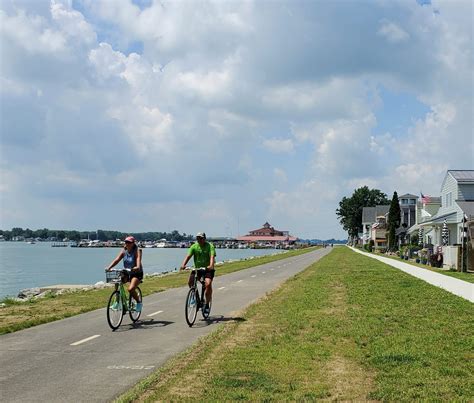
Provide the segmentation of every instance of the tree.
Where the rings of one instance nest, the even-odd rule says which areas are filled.
[[[400,226],[401,218],[401,211],[398,196],[396,191],[395,191],[392,198],[388,215],[387,228],[388,226],[388,246],[389,250],[393,251],[397,248],[396,235],[396,229]]]
[[[351,197],[343,197],[339,204],[339,208],[335,211],[345,231],[347,231],[349,236],[353,238],[357,237],[358,233],[362,231],[362,213],[363,207],[374,207],[377,205],[385,205],[389,203],[389,201],[386,194],[377,189],[370,189],[366,186],[364,186],[355,190]]]

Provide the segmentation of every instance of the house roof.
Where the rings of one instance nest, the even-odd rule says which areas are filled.
[[[418,196],[411,194],[407,194],[409,193],[405,194],[401,196],[399,196],[399,199],[404,198],[414,198],[418,199]]]
[[[389,212],[390,206],[391,205],[379,205],[375,207],[376,209],[376,217],[380,216],[385,215]]]
[[[448,213],[441,215],[436,215],[432,217],[429,221],[421,222],[419,225],[422,227],[427,226],[431,226],[439,224],[443,224],[444,220],[446,220],[448,224],[457,222],[457,213],[455,212],[450,212],[452,213]]]
[[[468,218],[469,219],[473,219],[474,217],[474,201],[456,201],[456,202],[463,212]]]
[[[390,206],[388,205],[377,205],[379,206],[371,207],[363,207],[362,216],[362,222],[364,222],[373,223],[377,221],[376,218],[380,216],[384,216],[388,213]]]
[[[453,178],[457,180],[459,182],[474,182],[474,170],[449,170],[448,173],[450,173]]]
[[[276,241],[280,242],[289,241],[296,241],[297,239],[296,237],[288,236],[252,236],[246,235],[248,236],[237,237],[237,241],[255,242],[262,241],[274,242]]]
[[[452,176],[458,183],[474,183],[474,170],[448,170],[443,180],[441,187],[442,190],[444,186],[448,175]]]
[[[375,207],[363,207],[362,216],[362,222],[374,222],[375,220]]]

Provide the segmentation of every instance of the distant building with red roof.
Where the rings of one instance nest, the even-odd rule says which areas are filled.
[[[262,228],[250,231],[248,235],[237,237],[237,241],[243,242],[254,243],[294,243],[297,239],[296,237],[290,236],[288,231],[283,231],[277,230],[271,226],[267,221]]]

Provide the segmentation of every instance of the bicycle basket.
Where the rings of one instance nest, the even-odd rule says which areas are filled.
[[[119,271],[106,271],[106,282],[109,283],[115,283],[120,282],[121,272]]]

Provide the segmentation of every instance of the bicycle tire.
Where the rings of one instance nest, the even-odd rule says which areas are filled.
[[[185,317],[186,321],[190,328],[191,327],[192,327],[196,319],[197,315],[199,301],[199,297],[197,294],[197,289],[193,287],[193,288],[189,289],[186,299],[185,310]]]
[[[116,330],[120,325],[122,321],[123,317],[123,303],[121,299],[120,291],[114,291],[111,295],[108,302],[107,309],[107,319],[108,323],[112,330]]]
[[[129,295],[129,314],[130,318],[134,323],[140,318],[141,312],[142,311],[137,311],[131,308],[133,307],[132,303],[135,304],[135,301],[131,295]],[[140,287],[136,287],[136,291],[138,294],[139,298],[139,302],[142,303],[142,295]]]
[[[205,306],[206,304],[204,303],[203,302],[201,310],[203,318],[206,320],[209,318],[212,306],[212,300],[209,304],[209,308],[210,308],[208,313],[205,313]]]

